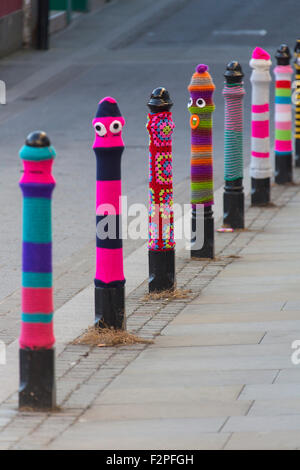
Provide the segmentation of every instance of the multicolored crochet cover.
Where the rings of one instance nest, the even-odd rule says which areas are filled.
[[[159,251],[174,249],[175,245],[174,236],[173,193],[172,156],[172,134],[175,126],[172,119],[172,112],[164,111],[159,113],[149,113],[146,127],[149,133],[150,142],[149,147],[149,233],[148,250]]]
[[[225,119],[224,142],[224,179],[227,181],[233,181],[240,178],[243,178],[243,109],[242,102],[245,92],[243,85],[243,83],[228,83],[224,85],[223,94],[225,101]]]
[[[212,97],[215,87],[208,71],[208,65],[201,64],[196,67],[196,71],[193,75],[188,89],[190,93],[190,100],[188,106],[191,116],[190,120],[191,134],[191,204],[202,204],[205,206],[210,206],[214,203],[213,196],[213,167],[212,144],[212,113],[215,108]]]
[[[23,161],[24,173],[19,183],[23,194],[23,232],[22,295],[22,312],[21,333],[19,341],[21,349],[50,349],[55,341],[53,330],[53,299],[52,276],[52,239],[51,216],[51,202],[52,192],[55,186],[55,181],[51,173],[53,160],[55,156],[55,152],[53,146],[43,147],[36,147],[25,145],[20,151],[20,157]]]

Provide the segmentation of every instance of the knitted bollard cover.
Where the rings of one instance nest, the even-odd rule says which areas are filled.
[[[294,53],[295,81],[296,79],[296,92],[295,115],[295,126],[294,135],[297,147],[298,145],[299,147],[300,139],[300,39],[298,39],[295,46]],[[297,166],[300,166],[300,153],[298,148],[298,159]]]
[[[291,96],[292,92],[291,83],[293,71],[292,67],[289,65],[277,65],[274,70],[275,78],[276,82],[275,87],[275,155],[282,157],[290,157],[292,150],[292,113]]]
[[[52,164],[55,156],[55,152],[49,141],[48,147],[38,147],[26,145],[20,150],[20,157],[23,162],[24,172],[19,184],[23,194],[23,242],[22,281],[22,314],[20,342],[20,347],[24,349],[48,349],[52,347],[55,341],[53,330],[53,300],[52,277],[52,239],[51,216],[51,202],[52,192],[55,186],[55,181],[51,173]]]
[[[148,248],[152,251],[158,251],[174,249],[175,245],[174,238],[173,199],[172,166],[172,134],[175,126],[172,120],[172,112],[163,111],[158,113],[149,113],[146,127],[149,133],[149,231]]]
[[[251,151],[251,157],[250,174],[252,178],[259,179],[263,179],[271,177],[272,171],[269,155],[270,151],[269,128],[269,88],[271,77],[269,72],[271,64],[270,54],[258,47],[254,49],[250,62],[250,66],[253,70],[250,78],[252,86],[252,128]]]
[[[95,287],[114,287],[123,286],[125,283],[123,268],[123,256],[121,226],[121,158],[124,148],[124,144],[122,138],[122,131],[125,121],[121,114],[116,102],[112,97],[107,97],[100,101],[95,119],[93,120],[93,124],[95,131],[95,137],[93,148],[96,156],[97,170],[96,195],[96,222],[97,226],[96,249],[96,262]]]
[[[208,66],[203,64],[198,65],[189,85],[190,99],[188,106],[189,111],[191,114],[190,122],[191,132],[191,201],[192,205],[201,204],[205,206],[210,206],[214,203],[213,196],[213,168],[212,145],[212,113],[215,108],[212,97],[215,87],[208,71]]]
[[[224,84],[223,93],[225,101],[225,119],[224,142],[224,179],[228,181],[233,181],[240,178],[243,178],[243,111],[242,102],[245,92],[243,87],[243,83],[232,83],[228,84]]]

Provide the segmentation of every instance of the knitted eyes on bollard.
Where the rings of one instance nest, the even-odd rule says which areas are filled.
[[[120,135],[120,133],[123,127],[124,122],[122,123],[121,121],[117,120],[111,120],[111,118],[106,118],[107,122],[106,123],[106,127],[103,122],[99,121],[94,122],[94,127],[96,134],[100,137],[112,137],[118,135]],[[114,135],[109,135],[112,134]]]
[[[203,98],[198,98],[196,101],[195,105],[200,108],[202,108],[206,106],[206,102],[205,101]],[[189,109],[192,105],[193,106],[194,103],[192,98],[190,98],[190,99],[187,106]]]

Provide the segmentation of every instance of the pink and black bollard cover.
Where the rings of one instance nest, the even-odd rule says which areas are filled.
[[[124,150],[124,145],[122,137],[122,131],[125,121],[121,114],[116,100],[110,96],[100,100],[93,124],[95,135],[93,147],[96,157],[97,168],[96,176],[96,272],[94,281],[95,285],[95,325],[102,328],[126,329],[125,307],[125,281],[123,269],[123,255],[121,225],[121,157]]]

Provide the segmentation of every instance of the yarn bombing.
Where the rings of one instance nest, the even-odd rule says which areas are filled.
[[[295,71],[296,93],[295,115],[295,134],[294,136],[297,144],[299,143],[300,139],[300,39],[297,39],[296,45],[294,51],[294,63]]]
[[[51,173],[52,165],[55,155],[55,151],[44,132],[30,134],[19,154],[23,164],[24,172],[19,183],[23,196],[23,219],[22,270],[22,307],[21,330],[19,342],[22,349],[50,349],[55,341],[53,330],[53,310],[52,265],[52,239],[51,216],[51,199],[53,190],[55,186],[55,181]],[[31,145],[29,138],[39,134],[45,138],[47,146],[41,147]]]
[[[162,251],[174,249],[175,245],[174,236],[173,194],[172,155],[172,135],[175,126],[172,119],[172,113],[168,111],[164,111],[157,113],[149,113],[146,127],[149,133],[149,230],[148,249],[154,251]]]
[[[270,55],[263,49],[258,47],[254,49],[250,62],[250,66],[253,70],[250,78],[252,85],[252,127],[251,150],[251,155],[250,174],[252,178],[263,179],[271,177],[272,171],[269,155],[270,151],[269,126],[269,86],[271,79],[269,70],[271,65]]]
[[[116,287],[123,286],[125,283],[123,268],[123,254],[121,228],[121,158],[124,148],[124,144],[122,138],[122,131],[125,121],[120,112],[115,98],[107,97],[99,102],[97,113],[93,121],[93,125],[95,132],[95,138],[93,146],[96,157],[97,171],[96,194],[96,272],[94,282],[96,287]]]
[[[243,113],[242,102],[245,92],[243,87],[243,83],[228,83],[224,85],[223,94],[225,101],[225,120],[224,143],[224,179],[228,181],[233,181],[240,178],[243,178]]]
[[[188,87],[190,94],[190,99],[188,105],[189,112],[191,113],[190,123],[191,131],[191,201],[192,205],[201,204],[205,206],[210,206],[214,203],[213,196],[213,168],[212,145],[212,113],[215,108],[212,97],[215,87],[208,71],[208,65],[201,64],[196,67],[196,71],[193,75],[190,83]]]
[[[276,80],[275,89],[275,155],[283,157],[290,157],[292,152],[292,107],[291,98],[292,90],[291,85],[293,70],[290,65],[280,65],[274,68],[275,80]]]

